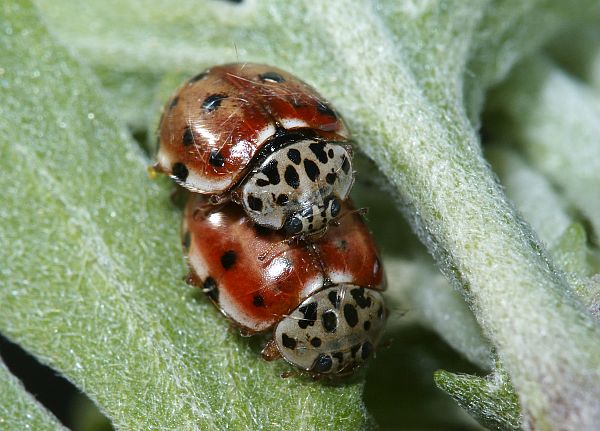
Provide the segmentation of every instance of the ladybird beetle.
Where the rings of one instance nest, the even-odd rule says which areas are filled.
[[[348,375],[372,356],[383,332],[387,312],[381,292],[385,289],[385,279],[381,262],[371,236],[360,215],[344,204],[342,217],[317,242],[287,241],[284,233],[263,228],[253,223],[238,205],[230,203],[207,215],[202,209],[204,197],[193,193],[186,207],[181,231],[183,248],[190,268],[189,283],[202,289],[223,314],[246,335],[269,332],[273,335],[263,350],[263,357],[269,361],[280,357],[314,377],[340,377]]]
[[[155,169],[168,175],[190,191],[210,196],[207,205],[232,200],[241,205],[255,223],[293,236],[316,237],[324,233],[329,224],[339,216],[342,202],[347,198],[354,181],[351,146],[347,129],[342,119],[314,89],[288,73],[270,66],[246,63],[238,63],[213,67],[187,81],[165,105],[159,127],[159,145]]]

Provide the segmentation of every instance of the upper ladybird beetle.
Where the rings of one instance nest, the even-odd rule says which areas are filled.
[[[213,67],[187,81],[166,104],[159,124],[159,146],[155,168],[169,175],[180,185],[194,192],[210,196],[213,203],[231,200],[241,205],[250,218],[259,225],[276,230],[282,229],[288,236],[314,237],[323,234],[329,224],[339,217],[342,203],[347,198],[354,181],[352,166],[352,151],[347,128],[339,115],[314,89],[285,71],[270,66],[246,63],[237,63]]]

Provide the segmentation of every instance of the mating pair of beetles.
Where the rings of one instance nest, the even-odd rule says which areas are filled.
[[[347,376],[372,356],[382,335],[387,313],[381,293],[385,287],[385,278],[381,262],[371,236],[359,213],[352,208],[348,196],[354,181],[351,143],[344,121],[314,89],[288,73],[266,65],[238,63],[213,67],[187,81],[166,104],[159,125],[159,147],[155,169],[168,175],[179,185],[191,191],[182,223],[182,243],[190,269],[189,281],[200,288],[230,321],[248,335],[271,331],[272,337],[263,350],[263,357],[268,360],[282,358],[315,378]]]

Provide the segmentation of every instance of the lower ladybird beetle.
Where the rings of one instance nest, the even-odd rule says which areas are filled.
[[[382,335],[387,315],[382,292],[385,288],[385,277],[381,262],[371,236],[359,213],[345,203],[342,208],[342,217],[317,242],[291,241],[285,234],[256,225],[239,206],[232,203],[208,214],[204,211],[205,197],[192,193],[186,207],[181,230],[183,247],[190,268],[189,283],[201,288],[222,313],[245,334],[271,333],[272,337],[263,350],[263,357],[268,360],[282,357],[288,362],[316,378],[348,376],[371,357]]]

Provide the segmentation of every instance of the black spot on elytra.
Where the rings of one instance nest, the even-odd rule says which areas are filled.
[[[310,342],[311,345],[316,348],[321,346],[322,342],[320,338],[316,337],[315,337],[311,339]]]
[[[264,307],[264,299],[262,295],[258,294],[255,294],[253,298],[253,305],[256,307]]]
[[[203,284],[203,289],[205,294],[211,299],[216,302],[218,302],[219,295],[218,286],[216,280],[210,276],[208,276],[205,280]]]
[[[318,142],[320,143],[313,143],[309,145],[309,148],[314,154],[321,163],[327,163],[328,159],[326,152],[324,150],[326,143],[322,143]]]
[[[350,291],[351,294],[353,298],[356,302],[359,307],[363,309],[371,306],[372,302],[370,297],[365,298],[364,293],[365,295],[365,289],[363,288],[355,288]]]
[[[354,306],[350,304],[346,304],[343,309],[344,315],[346,321],[350,327],[355,327],[358,322],[358,314],[355,307]]]
[[[261,211],[263,207],[263,203],[261,199],[257,198],[252,195],[248,195],[247,200],[248,205],[250,209],[257,212]]]
[[[330,159],[332,159],[334,156],[334,152],[332,148],[331,147],[328,151],[328,153],[327,153]]]
[[[190,127],[187,127],[184,131],[183,135],[182,136],[182,141],[183,145],[187,147],[188,146],[194,144],[195,139],[192,131]]]
[[[332,359],[329,355],[324,354],[320,354],[316,359],[313,365],[312,370],[316,372],[322,373],[326,372],[330,370],[333,364]]]
[[[201,80],[207,76],[208,72],[201,72],[189,80],[189,84],[192,84],[200,80]]]
[[[295,339],[288,336],[287,334],[283,333],[282,336],[282,345],[287,348],[292,350],[296,348],[297,343]]]
[[[350,168],[350,164],[346,155],[344,154],[342,157],[342,169],[346,175],[347,174],[348,174]]]
[[[365,321],[363,325],[364,330],[367,331],[369,330],[371,326],[371,322],[369,321]]]
[[[299,165],[301,161],[301,154],[299,150],[293,148],[288,150],[287,155],[288,159],[297,165]]]
[[[299,176],[296,170],[292,165],[288,165],[285,171],[284,176],[286,183],[291,187],[295,189],[299,187],[300,182],[299,180]]]
[[[337,321],[337,317],[336,313],[332,310],[329,310],[322,314],[322,325],[326,332],[330,332],[331,333],[336,331],[338,323]]]
[[[227,96],[226,95],[218,94],[214,94],[209,96],[202,102],[202,108],[205,112],[209,113],[214,111],[220,107],[222,100],[226,98]]]
[[[309,224],[308,229],[310,231],[314,230],[313,229],[313,224]]]
[[[355,357],[356,353],[357,353],[361,346],[362,345],[358,344],[351,347],[351,353],[352,357]]]
[[[220,151],[216,149],[212,149],[209,158],[209,163],[213,166],[217,167],[221,167],[225,165],[225,160],[223,156],[220,152]]]
[[[185,250],[187,251],[189,248],[191,244],[191,236],[189,231],[187,230],[186,230],[183,236],[182,240],[182,244]]]
[[[363,360],[367,360],[372,354],[374,349],[373,350],[373,346],[370,342],[366,341],[362,346],[361,357]]]
[[[179,100],[179,98],[180,97],[176,96],[171,100],[171,103],[169,105],[169,110],[172,110],[177,104]]]
[[[328,298],[329,300],[335,309],[339,308],[340,300],[341,299],[338,292],[336,291],[331,291],[330,293],[329,291]]]
[[[259,75],[259,78],[263,81],[273,82],[278,83],[284,82],[285,80],[281,75],[273,71],[269,71]]]
[[[316,320],[317,314],[317,302],[312,302],[297,309],[303,314],[304,317],[298,321],[298,326],[303,329],[305,329],[309,326],[313,326]]]
[[[333,185],[335,182],[337,178],[337,174],[335,173],[328,173],[326,176],[326,182],[331,185]]]
[[[270,183],[274,185],[275,185],[279,184],[280,180],[280,176],[279,172],[277,168],[279,163],[275,160],[271,160],[265,167],[262,171],[268,178]]]
[[[227,250],[221,257],[221,263],[224,269],[229,269],[235,264],[237,257],[236,253],[232,250]]]
[[[311,160],[307,159],[304,160],[304,165],[305,171],[307,175],[311,181],[315,182],[319,175],[320,171],[316,163]]]
[[[178,179],[183,182],[188,178],[189,172],[187,168],[183,163],[177,162],[172,167],[172,174]]]
[[[283,206],[287,204],[289,200],[288,196],[284,194],[281,194],[277,197],[276,202],[279,206]]]
[[[322,113],[322,114],[337,118],[337,115],[334,110],[325,103],[321,101],[317,104],[317,108],[318,112]]]

